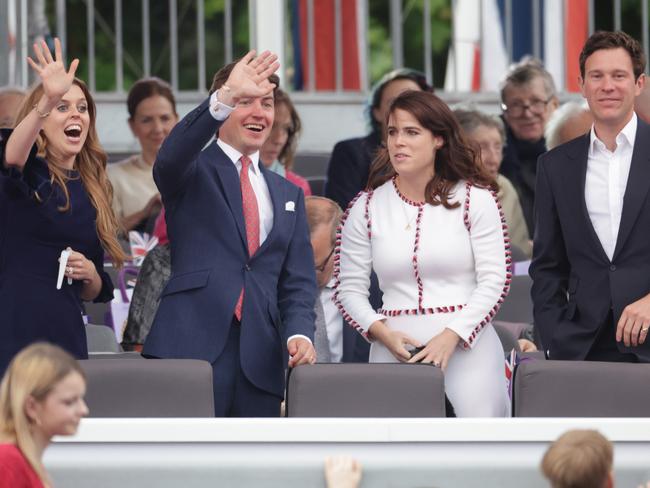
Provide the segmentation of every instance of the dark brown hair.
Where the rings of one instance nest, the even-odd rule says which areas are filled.
[[[394,81],[401,80],[408,80],[412,81],[418,85],[422,91],[433,92],[433,87],[428,82],[424,73],[408,68],[400,68],[384,74],[380,80],[372,87],[369,102],[366,108],[366,113],[372,132],[378,133],[382,130],[381,123],[374,118],[373,111],[380,107],[384,90]]]
[[[290,170],[293,165],[296,149],[298,137],[302,127],[301,120],[288,94],[280,88],[275,88],[275,105],[276,109],[281,104],[285,105],[289,111],[291,120],[291,127],[288,132],[288,139],[278,157],[280,161],[285,168]]]
[[[144,100],[153,96],[159,95],[167,99],[171,104],[174,114],[177,114],[175,98],[171,87],[167,82],[157,77],[149,77],[140,79],[134,83],[129,91],[127,99],[127,106],[130,119],[134,118],[138,105]]]
[[[434,206],[441,205],[449,209],[459,206],[459,202],[449,203],[452,188],[459,180],[463,179],[479,187],[497,189],[496,183],[488,176],[480,163],[479,156],[467,140],[456,119],[449,108],[442,100],[432,93],[416,91],[407,91],[396,97],[392,103],[387,116],[386,126],[391,115],[397,110],[403,110],[414,116],[422,127],[443,139],[443,145],[435,152],[434,169],[434,177],[426,184],[425,195],[426,202]],[[372,164],[367,189],[375,189],[396,175],[390,160],[387,148],[382,146]]]
[[[89,90],[82,80],[75,78],[74,82],[82,91],[88,105],[89,124],[87,137],[80,151],[76,156],[74,164],[79,173],[85,189],[92,204],[96,211],[96,231],[103,248],[111,257],[114,263],[119,268],[127,257],[118,241],[117,236],[120,225],[112,209],[113,188],[106,174],[107,156],[100,143],[96,130],[96,106]],[[52,184],[58,186],[65,196],[65,203],[58,211],[65,212],[70,210],[70,198],[66,183],[69,178],[66,171],[56,164],[56,155],[50,152],[45,132],[41,130],[36,140],[39,157],[43,157],[47,163],[51,176]],[[24,101],[16,118],[16,125],[33,110],[34,104],[38,102],[44,93],[43,84],[39,83],[33,88]]]
[[[580,76],[584,79],[585,75],[585,66],[587,58],[598,50],[624,48],[631,58],[635,80],[645,71],[646,59],[641,46],[638,41],[626,33],[621,31],[597,31],[588,38],[584,45],[579,57]]]

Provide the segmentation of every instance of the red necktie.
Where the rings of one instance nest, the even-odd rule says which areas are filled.
[[[245,223],[249,257],[252,257],[258,248],[260,241],[260,226],[259,211],[256,197],[249,178],[249,169],[252,162],[247,156],[242,156],[240,160],[242,164],[242,168],[240,174],[240,184],[242,196],[243,212]],[[244,289],[242,288],[235,310],[235,316],[240,322],[241,319]]]

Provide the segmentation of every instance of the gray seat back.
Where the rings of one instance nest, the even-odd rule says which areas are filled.
[[[86,336],[88,349],[89,353],[96,353],[100,352],[105,353],[114,353],[121,352],[122,350],[116,339],[114,331],[109,327],[105,325],[98,325],[88,324],[86,327]]]
[[[513,416],[518,417],[647,417],[650,400],[650,364],[611,363],[605,362],[577,361],[532,360],[520,364],[515,371],[513,398]]]
[[[519,275],[512,278],[508,295],[494,318],[496,320],[511,322],[516,322],[533,323],[533,305],[530,293],[532,283],[532,279],[526,275]]]
[[[304,365],[289,371],[286,400],[286,414],[290,417],[445,417],[444,377],[441,370],[431,365],[392,363],[388,364],[376,363],[366,364],[358,363]]]
[[[87,388],[86,399],[91,417],[214,417],[214,409],[212,367],[208,362],[199,360],[173,359],[91,359],[79,361],[87,377]]]

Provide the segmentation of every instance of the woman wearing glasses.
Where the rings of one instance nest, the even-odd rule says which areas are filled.
[[[372,166],[367,190],[359,194],[343,221],[335,262],[335,273],[338,280],[335,298],[345,319],[371,341],[370,362],[422,362],[441,367],[445,373],[445,390],[458,416],[506,416],[508,411],[502,347],[491,321],[508,291],[510,256],[507,227],[496,196],[496,190],[448,107],[435,94],[409,91],[397,97],[390,106],[386,123],[386,148],[381,151]],[[383,294],[383,308],[375,312],[368,302],[368,285],[371,268],[376,271]]]

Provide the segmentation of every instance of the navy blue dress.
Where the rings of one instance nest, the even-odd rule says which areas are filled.
[[[25,346],[36,341],[45,341],[59,345],[76,357],[82,359],[88,356],[80,295],[83,283],[75,280],[70,286],[65,278],[61,290],[56,289],[60,252],[69,247],[93,261],[102,281],[102,288],[95,301],[106,302],[113,298],[113,284],[103,269],[103,251],[95,228],[96,212],[76,171],[70,171],[67,186],[70,197],[70,210],[62,212],[57,208],[65,204],[65,196],[58,186],[52,184],[46,161],[36,156],[35,145],[22,172],[4,165],[5,146],[11,130],[0,130],[0,238],[0,374],[3,373],[12,357]]]

